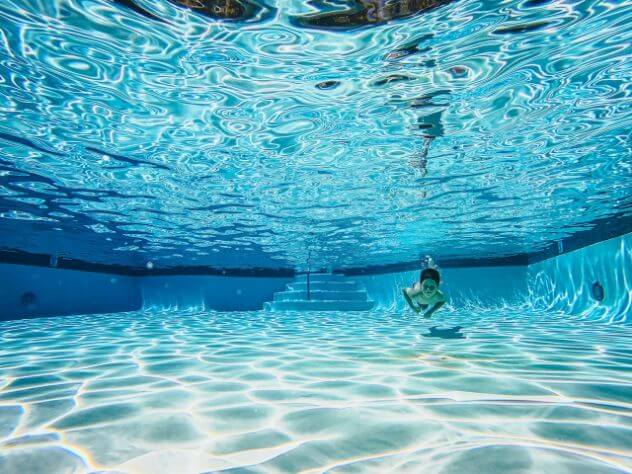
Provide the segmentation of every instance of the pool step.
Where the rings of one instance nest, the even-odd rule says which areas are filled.
[[[314,290],[310,292],[309,299],[323,301],[321,300],[340,301],[367,301],[368,297],[365,291],[332,291]],[[307,291],[298,291],[290,290],[287,291],[275,293],[274,297],[274,301],[291,301],[308,300],[308,296]]]
[[[271,303],[270,310],[275,311],[367,311],[373,308],[374,304],[372,301],[347,301],[343,300],[339,301],[320,301],[314,300],[310,301],[304,300],[302,301],[275,301]]]
[[[365,290],[360,288],[354,280],[348,280],[344,275],[318,273],[309,275],[309,292],[307,275],[298,275],[295,281],[286,285],[286,290],[275,293],[272,302],[265,303],[264,309],[272,311],[368,311],[374,307],[374,302],[369,299]]]
[[[320,273],[310,273],[310,282],[323,281],[342,282],[346,281],[346,277],[342,274]],[[300,274],[295,276],[295,282],[306,282],[307,278],[307,274]]]
[[[310,278],[310,287],[311,291],[336,291],[340,292],[345,291],[358,291],[357,283],[353,281],[312,281]],[[287,285],[288,290],[301,291],[307,291],[307,282],[292,282]]]

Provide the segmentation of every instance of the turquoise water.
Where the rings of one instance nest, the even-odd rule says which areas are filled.
[[[10,473],[107,471],[136,473],[253,472],[434,472],[632,473],[632,422],[631,409],[632,375],[631,326],[607,324],[561,312],[538,310],[526,304],[494,309],[466,308],[445,311],[434,321],[420,321],[417,316],[381,311],[365,313],[217,313],[186,310],[51,318],[0,323],[0,437],[0,471]]]
[[[631,231],[632,5],[620,1],[324,0],[1,0],[0,5],[0,272],[0,473],[180,473],[227,472],[632,473],[631,235],[548,260],[542,259]],[[366,269],[343,301],[366,312],[281,311],[217,312],[207,308],[290,307],[304,287],[279,294],[286,279],[305,269]],[[418,273],[372,274],[376,266],[416,267],[423,255],[432,255],[440,265],[449,303],[429,321],[406,310],[400,292]],[[17,317],[93,311],[106,307],[134,312],[24,319]],[[235,278],[246,271],[279,278]],[[62,268],[110,272],[87,274]]]
[[[630,85],[632,77],[629,42],[632,7],[621,1],[438,1],[399,3],[303,2],[187,1],[4,0],[0,6],[0,168],[0,249],[60,255],[95,262],[161,267],[191,265],[234,267],[305,267],[309,255],[314,266],[367,266],[411,261],[427,253],[438,258],[508,256],[538,251],[559,240],[598,225],[606,229],[620,219],[630,222]]]

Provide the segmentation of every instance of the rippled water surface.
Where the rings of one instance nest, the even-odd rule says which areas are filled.
[[[523,307],[502,309],[446,311],[431,321],[382,312],[358,313],[249,313],[151,312],[16,321],[0,324],[0,471],[6,473],[83,472],[96,469],[138,473],[235,471],[240,472],[506,472],[605,473],[632,472],[632,368],[630,342],[632,328]]]
[[[631,116],[630,109],[632,6],[622,1],[421,1],[400,2],[205,0],[2,0],[0,8],[0,248],[58,253],[92,261],[135,263],[151,260],[157,265],[302,266],[311,250],[313,263],[357,266],[409,261],[423,252],[439,256],[500,256],[533,251],[604,219],[630,217]]]

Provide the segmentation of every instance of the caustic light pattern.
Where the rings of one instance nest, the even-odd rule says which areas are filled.
[[[632,327],[523,306],[492,309],[445,310],[433,323],[400,313],[302,313],[221,313],[186,311],[149,312],[0,322],[0,469],[3,473],[112,471],[136,473],[275,472],[425,472],[440,473],[487,472],[624,473],[632,471],[632,422],[629,397],[632,390]]]

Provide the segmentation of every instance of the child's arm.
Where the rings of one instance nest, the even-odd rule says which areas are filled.
[[[440,301],[435,304],[427,311],[424,313],[424,317],[426,318],[430,318],[434,312],[438,310],[440,308],[445,304],[445,301]]]
[[[416,306],[412,300],[407,290],[409,289],[405,288],[402,290],[404,296],[407,303],[416,313],[420,313],[421,309]]]
[[[414,297],[422,293],[422,291],[421,287],[419,283],[415,283],[413,287],[412,288],[408,288],[405,290],[410,290],[406,292],[409,297]]]
[[[439,292],[438,296],[438,300],[429,310],[424,313],[424,317],[426,318],[430,318],[434,312],[441,308],[446,302],[446,299],[443,293]]]

